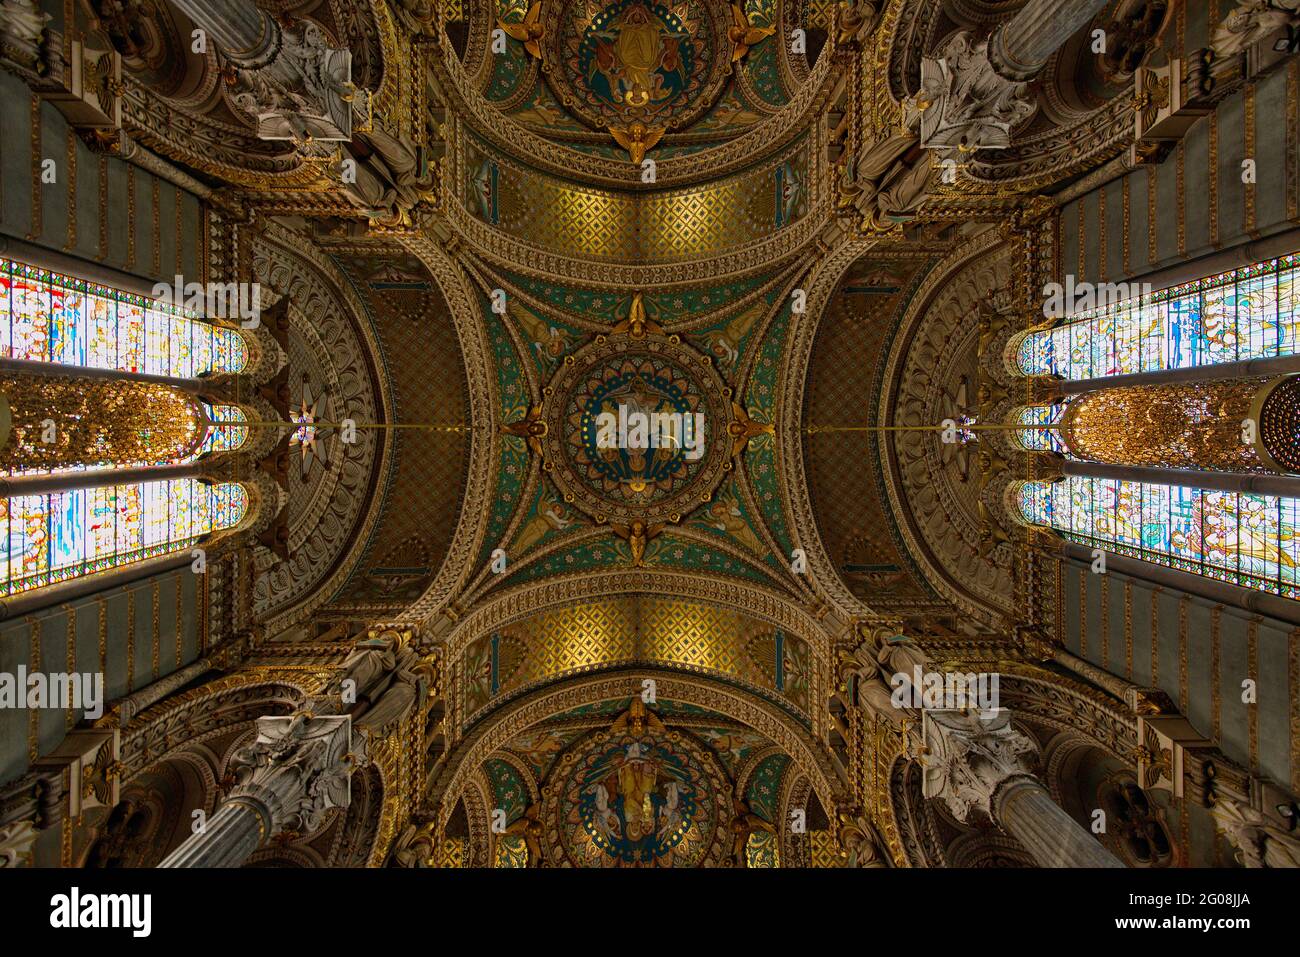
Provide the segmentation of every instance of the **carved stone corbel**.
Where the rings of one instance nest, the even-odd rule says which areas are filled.
[[[844,808],[839,812],[836,838],[845,861],[845,866],[851,868],[884,868],[890,866],[883,850],[883,844],[870,821],[862,814],[859,808]]]
[[[75,819],[92,810],[109,810],[120,801],[119,759],[120,755],[120,730],[116,728],[76,728],[69,732],[62,742],[49,754],[41,757],[33,765],[33,770],[62,773],[67,802],[65,810],[68,817]]]
[[[851,44],[860,45],[871,35],[879,21],[879,4],[864,0],[857,0],[857,2],[840,2],[836,11],[836,46],[843,46]]]
[[[1185,64],[1182,59],[1171,59],[1165,66],[1139,68],[1134,75],[1134,143],[1130,151],[1130,161],[1133,165],[1159,162],[1167,154],[1170,147],[1184,136],[1199,119],[1213,110],[1205,101],[1187,100],[1184,76]]]

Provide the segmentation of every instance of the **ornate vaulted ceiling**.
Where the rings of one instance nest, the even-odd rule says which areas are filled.
[[[31,244],[107,263],[138,286],[194,263],[205,281],[258,284],[267,312],[242,375],[195,381],[256,409],[255,439],[219,476],[248,485],[256,519],[224,538],[203,639],[175,645],[176,683],[118,713],[132,792],[166,833],[233,764],[253,710],[309,710],[384,661],[354,717],[378,722],[400,689],[404,717],[366,730],[374,750],[352,810],[290,834],[254,861],[381,861],[620,866],[804,863],[1023,863],[1032,853],[936,802],[910,735],[861,704],[905,664],[1006,674],[1019,748],[1046,767],[1058,803],[1078,819],[1136,755],[1146,693],[1159,684],[1160,587],[1149,598],[1149,674],[1134,672],[1132,582],[1090,594],[1010,500],[1026,484],[1061,477],[1061,463],[1015,443],[1008,426],[1019,407],[1061,398],[1010,365],[1014,347],[1041,322],[1040,282],[1074,268],[1097,279],[1186,265],[1203,224],[1206,249],[1279,233],[1253,189],[1219,219],[1220,175],[1205,213],[1183,198],[1202,143],[1186,132],[1207,115],[1203,166],[1236,172],[1221,140],[1295,161],[1293,117],[1271,147],[1256,115],[1296,91],[1295,79],[1237,103],[1245,72],[1277,67],[1230,37],[1235,74],[1201,49],[1217,28],[1206,13],[1151,0],[1074,2],[1055,20],[1041,0],[679,0],[230,0],[219,17],[201,0],[81,2],[39,24],[37,54],[10,61],[34,166],[50,142],[67,147],[75,175],[58,237],[40,187],[4,190],[0,226],[18,209]],[[1087,663],[1088,614],[1123,631],[1126,680],[1109,675],[1120,639]],[[180,742],[205,704],[236,695],[238,722],[210,715],[201,740]],[[98,186],[101,242],[92,253],[76,210]],[[121,612],[132,663],[123,694],[135,694],[135,598]],[[65,39],[82,88],[43,61]],[[1081,614],[1077,657],[1064,650],[1068,606]],[[668,430],[632,441],[635,416]],[[370,848],[343,840],[361,827],[377,835]],[[1179,707],[1191,695],[1184,642]],[[151,678],[168,681],[155,644]],[[177,633],[188,599],[176,585]]]

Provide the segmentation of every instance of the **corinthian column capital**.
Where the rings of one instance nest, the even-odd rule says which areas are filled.
[[[966,822],[973,810],[978,810],[995,820],[994,802],[1000,788],[1016,779],[1033,780],[1031,760],[1037,749],[1033,741],[1012,726],[1009,712],[1002,709],[986,713],[970,709],[961,711],[922,711],[923,747],[923,793],[928,798],[941,798],[958,820]]]
[[[359,739],[354,747],[351,716],[345,715],[311,716],[302,713],[291,716],[258,718],[256,741],[236,751],[230,764],[238,782],[228,796],[231,801],[254,801],[269,813],[271,833],[286,829],[307,833],[315,830],[325,812],[332,808],[349,806],[350,800],[350,780],[352,772],[360,762],[358,752],[363,747]]]
[[[1011,144],[1011,130],[1030,116],[1035,107],[1026,83],[1005,78],[997,73],[990,59],[988,41],[976,39],[963,30],[953,35],[935,57],[923,57],[921,64],[921,89],[914,104],[920,112],[920,141],[922,146],[942,153],[967,153],[981,149],[1005,149]]]
[[[351,52],[345,47],[332,47],[319,25],[306,19],[287,29],[249,0],[177,0],[178,6],[218,44],[234,86],[233,101],[256,120],[258,137],[267,140],[291,140],[312,154],[323,152],[315,143],[346,142],[352,139],[354,114],[363,110],[365,96],[359,98],[351,80]]]

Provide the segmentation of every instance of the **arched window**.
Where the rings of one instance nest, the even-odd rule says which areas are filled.
[[[1135,373],[1144,373],[1295,354],[1300,351],[1300,255],[1293,254],[1123,301],[1110,303],[1080,313],[1053,328],[1029,333],[1020,344],[1018,366],[1025,375],[1051,375],[1072,381]]]
[[[198,450],[198,454],[236,450],[244,444],[248,435],[247,419],[242,410],[236,406],[222,405],[210,405],[203,402],[203,408],[209,422],[207,433]]]
[[[1056,483],[1026,482],[1020,490],[1020,509],[1028,522],[1053,529],[1070,541],[1294,599],[1300,599],[1300,499],[1257,494],[1128,481],[1073,474]]]
[[[192,379],[209,373],[240,372],[248,363],[248,345],[241,331],[205,323],[198,314],[158,301],[0,258],[0,357]]]
[[[1046,428],[1058,424],[1064,407],[1061,403],[1049,405],[1022,407],[1017,413],[1019,424],[1030,427],[1017,430],[1015,434],[1020,445],[1028,451],[1051,451],[1065,454],[1069,451],[1066,447],[1057,428]]]
[[[0,499],[0,595],[7,596],[188,548],[210,533],[238,525],[248,510],[247,490],[240,483],[209,484],[190,478],[75,489]]]

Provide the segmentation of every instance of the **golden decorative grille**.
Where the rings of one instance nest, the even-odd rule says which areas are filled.
[[[1223,382],[1155,385],[1100,390],[1071,403],[1061,420],[1061,435],[1072,453],[1082,459],[1115,465],[1232,470],[1260,470],[1261,464],[1253,446],[1243,443],[1242,421],[1249,416],[1251,404],[1260,386],[1260,380],[1238,380]]]

